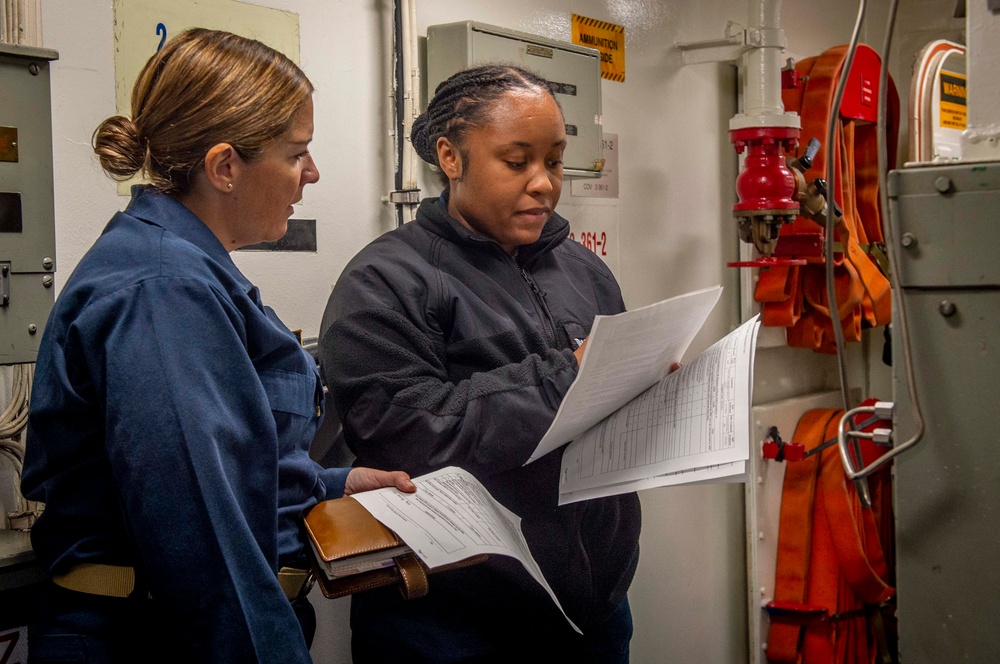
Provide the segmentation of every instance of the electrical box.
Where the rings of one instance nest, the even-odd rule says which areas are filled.
[[[0,365],[34,362],[45,323],[53,305],[53,274],[56,268],[55,259],[51,107],[49,62],[58,59],[58,53],[49,49],[0,43]]]
[[[1000,207],[1000,162],[966,162],[950,165],[933,165],[890,171],[887,186],[893,244],[888,248],[900,258],[894,287],[906,308],[913,376],[926,429],[920,442],[894,460],[893,479],[896,544],[896,579],[900,660],[912,664],[996,661],[1000,648],[1000,602],[985,599],[1000,587],[1000,573],[996,553],[1000,546],[1000,458],[996,455],[997,381],[1000,369],[1000,235],[996,210]],[[905,351],[898,330],[899,306],[893,305],[892,365],[895,408],[894,438],[898,445],[916,433],[916,416],[910,396]]]
[[[503,64],[519,66],[535,73],[549,81],[562,108],[566,124],[567,144],[563,161],[565,175],[581,177],[600,177],[602,168],[601,91],[600,53],[595,49],[475,22],[467,21],[429,26],[427,30],[427,101],[431,99],[437,86],[453,74],[468,67],[486,64]]]

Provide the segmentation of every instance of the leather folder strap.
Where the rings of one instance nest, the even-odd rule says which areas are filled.
[[[426,570],[414,554],[407,554],[395,558],[403,584],[399,587],[404,599],[410,600],[423,597],[428,594],[429,586]]]

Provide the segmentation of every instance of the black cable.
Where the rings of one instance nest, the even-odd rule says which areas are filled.
[[[393,0],[393,38],[394,60],[394,87],[395,163],[394,182],[396,192],[403,189],[404,130],[404,101],[403,97],[404,81],[402,42],[402,16],[400,0]],[[397,227],[404,226],[404,212],[402,204],[394,203],[396,209]]]
[[[825,250],[826,286],[830,316],[836,344],[841,393],[845,411],[851,408],[848,385],[844,339],[835,289],[833,247],[836,237],[835,219],[836,197],[836,181],[839,174],[834,172],[834,156],[838,146],[836,139],[836,129],[839,123],[840,109],[847,81],[851,70],[866,9],[866,0],[861,0],[855,25],[835,93],[826,140],[827,181],[829,194],[825,226],[826,234]],[[846,255],[847,249],[846,241],[842,250]]]

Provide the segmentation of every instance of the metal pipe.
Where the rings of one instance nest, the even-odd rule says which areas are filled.
[[[857,19],[835,93],[826,139],[826,171],[829,195],[834,204],[827,206],[825,230],[826,234],[825,249],[826,286],[830,316],[836,344],[841,393],[845,411],[850,409],[844,338],[840,322],[839,307],[837,303],[835,288],[833,248],[836,236],[835,222],[836,194],[836,180],[838,175],[834,169],[834,159],[837,149],[836,136],[840,110],[846,85],[856,52],[861,26],[863,22],[867,4],[866,0],[860,0]]]
[[[401,45],[403,102],[401,145],[402,173],[402,189],[408,191],[417,190],[417,175],[419,160],[412,146],[411,134],[413,122],[419,114],[419,87],[420,83],[417,41],[415,0],[401,0],[400,12],[402,29]],[[414,218],[416,205],[409,203],[400,205],[401,210],[406,210],[405,220],[410,221]]]
[[[914,419],[916,424],[916,431],[909,439],[898,445],[894,444],[892,449],[867,466],[856,468],[849,457],[844,425],[854,413],[871,411],[861,408],[847,411],[841,419],[838,435],[838,443],[842,464],[848,477],[853,480],[862,479],[915,445],[925,434],[925,423],[916,386],[905,302],[898,281],[892,285],[891,295],[895,304],[894,315],[903,354],[903,358],[894,358],[894,362],[902,360]],[[880,200],[883,212],[882,222],[883,234],[890,248],[894,247],[892,225],[888,220],[888,197],[886,183],[888,168],[886,121],[888,90],[888,55],[890,50],[898,0],[891,0],[890,4],[885,38],[882,49],[882,64],[879,83],[878,104],[878,156],[880,191]],[[898,254],[890,249],[889,254],[891,268],[889,277],[898,280],[900,273]]]
[[[405,136],[404,135],[403,68],[402,39],[403,39],[400,0],[393,0],[393,83],[395,156],[394,163],[394,190],[398,191],[402,189],[404,177],[403,170]],[[404,224],[403,205],[396,204],[396,219],[397,227]]]
[[[749,49],[746,55],[745,114],[749,116],[757,116],[784,115],[784,108],[781,96],[781,74],[783,50],[786,44],[784,32],[780,27],[781,0],[752,0],[750,10],[748,32]]]

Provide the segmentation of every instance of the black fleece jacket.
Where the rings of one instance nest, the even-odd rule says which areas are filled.
[[[572,351],[587,336],[595,316],[624,311],[620,289],[609,269],[591,252],[569,238],[569,222],[553,214],[536,243],[520,247],[513,258],[493,241],[467,229],[448,215],[445,199],[424,199],[416,220],[373,241],[349,263],[333,290],[321,327],[320,361],[348,443],[360,465],[409,471],[414,477],[453,464],[475,475],[498,501],[522,518],[522,527],[531,551],[567,613],[583,630],[604,620],[623,599],[637,566],[640,506],[635,493],[561,506],[557,503],[561,449],[523,466],[545,432],[578,370]],[[542,614],[567,629],[548,597],[518,564],[495,556],[486,564],[432,577],[430,597],[416,609],[424,619],[436,609],[474,611],[509,628],[521,619],[539,620]],[[361,593],[354,599],[378,605],[377,593]]]

